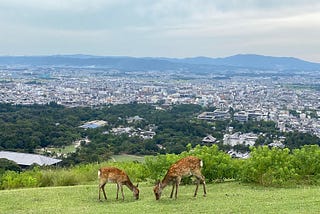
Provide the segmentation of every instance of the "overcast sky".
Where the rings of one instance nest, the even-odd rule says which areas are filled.
[[[314,0],[0,0],[0,55],[41,55],[64,54],[88,54],[109,56],[164,57],[190,57],[197,56],[222,57],[242,53],[248,53],[277,56],[290,56],[320,63],[320,0]]]

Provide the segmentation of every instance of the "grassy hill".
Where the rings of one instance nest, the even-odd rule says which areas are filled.
[[[202,188],[199,188],[199,194],[195,199],[193,196],[195,186],[191,185],[181,186],[179,192],[177,200],[168,198],[172,187],[166,188],[160,201],[156,201],[152,189],[152,185],[144,183],[140,184],[140,198],[138,201],[134,200],[131,192],[125,186],[125,201],[115,199],[116,192],[116,188],[115,184],[107,184],[106,189],[108,200],[100,202],[98,200],[98,190],[97,185],[92,185],[65,187],[37,188],[29,189],[4,190],[0,191],[0,213],[75,213],[79,214],[84,213],[183,213],[309,213],[318,213],[320,205],[320,187],[316,186],[311,186],[296,188],[267,188],[240,184],[236,182],[225,182],[227,183],[211,184],[207,184],[207,197],[202,196]]]

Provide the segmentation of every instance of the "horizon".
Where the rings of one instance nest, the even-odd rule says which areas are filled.
[[[320,12],[320,2],[316,0],[289,0],[265,1],[259,0],[227,1],[189,0],[185,1],[171,0],[148,1],[144,0],[107,0],[93,0],[89,2],[84,0],[72,0],[68,1],[54,0],[30,0],[26,1],[12,0],[0,0],[0,25],[2,32],[0,36],[0,56],[38,56],[79,54],[99,56],[159,57],[178,58],[188,58],[202,56],[213,58],[221,58],[240,54],[253,53],[258,55],[280,57],[292,57],[312,62],[320,62],[320,42],[319,38],[320,32]]]
[[[176,57],[156,56],[141,56],[141,57],[125,55],[121,55],[117,56],[113,55],[99,55],[83,54],[79,53],[81,54],[60,54],[40,55],[0,55],[0,57],[57,57],[55,56],[62,57],[69,57],[73,56],[86,57],[95,57],[108,58],[106,57],[115,58],[137,58],[135,59],[143,58],[162,59],[162,60],[169,59],[183,59],[203,58],[214,59],[222,59],[230,57],[241,56],[253,56],[264,57],[285,58],[290,58],[298,60],[301,60],[309,63],[313,63],[320,64],[320,62],[313,61],[295,57],[289,56],[275,56],[258,54],[250,53],[244,54],[246,53],[241,53],[227,56],[217,57],[201,56],[181,57]]]

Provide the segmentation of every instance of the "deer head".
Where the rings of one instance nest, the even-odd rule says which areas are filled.
[[[134,186],[133,191],[133,195],[137,201],[139,198],[139,192],[138,185],[140,184],[138,184]]]
[[[155,185],[153,190],[157,201],[158,200],[161,198],[162,190],[163,189],[160,181],[161,180],[157,181],[156,185]]]

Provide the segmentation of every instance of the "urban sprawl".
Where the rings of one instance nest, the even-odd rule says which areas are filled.
[[[281,131],[297,130],[314,134],[320,137],[320,79],[317,73],[302,73],[291,75],[279,75],[271,72],[263,76],[258,70],[255,75],[238,72],[231,75],[186,73],[181,71],[122,71],[110,69],[61,67],[56,68],[48,67],[30,67],[26,68],[8,67],[0,67],[0,102],[26,105],[35,104],[45,104],[53,102],[69,107],[84,106],[93,106],[109,104],[123,104],[135,102],[140,103],[161,103],[165,105],[182,104],[198,104],[204,106],[213,106],[217,109],[213,112],[205,112],[197,117],[201,119],[211,120],[228,118],[230,107],[235,111],[234,118],[244,122],[251,117],[261,120],[270,120],[275,121]],[[289,112],[295,111],[295,115]]]

